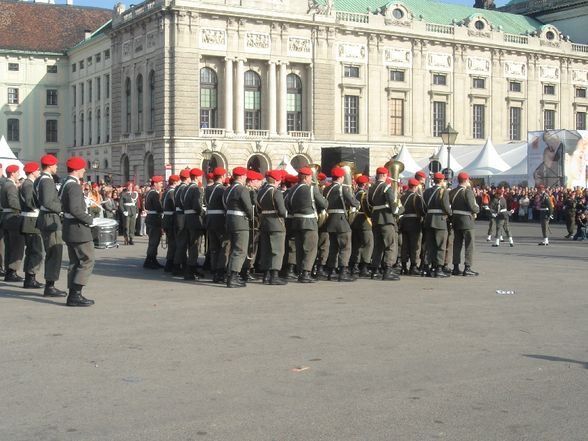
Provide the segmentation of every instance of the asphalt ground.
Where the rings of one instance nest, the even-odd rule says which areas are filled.
[[[588,439],[588,243],[563,240],[564,226],[553,225],[552,246],[538,247],[540,228],[537,224],[511,224],[517,246],[493,248],[485,241],[486,222],[478,223],[475,269],[482,273],[479,277],[453,277],[444,280],[405,277],[399,282],[362,280],[354,283],[321,282],[310,286],[294,283],[278,288],[252,283],[245,289],[229,289],[204,282],[186,282],[141,267],[147,242],[141,237],[137,245],[97,251],[98,262],[85,295],[97,301],[91,308],[65,308],[63,299],[50,299],[0,281],[0,441],[112,441],[209,440],[270,441],[366,440],[565,441]],[[512,295],[497,295],[496,290],[514,290]],[[65,267],[59,286],[64,287]]]

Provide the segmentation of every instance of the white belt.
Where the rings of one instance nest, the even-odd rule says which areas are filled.
[[[194,210],[184,210],[184,214],[196,214],[196,211]]]
[[[52,212],[52,210],[50,210],[47,208],[43,206],[41,206],[40,209],[41,211],[46,212]]]
[[[345,214],[346,212],[345,210],[341,209],[331,209],[327,211],[330,214]]]
[[[63,214],[66,219],[75,219],[77,218],[69,213],[65,213]]]
[[[8,208],[4,208],[3,207],[2,212],[9,213],[15,213],[18,211]]]
[[[245,212],[237,210],[227,210],[226,214],[230,215],[241,216],[245,217],[247,215]]]
[[[224,215],[225,213],[225,211],[223,210],[207,210],[207,214],[210,215]]]
[[[390,208],[388,204],[383,205],[375,206],[372,209],[373,211],[380,210],[388,208]]]
[[[181,208],[175,208],[175,211],[178,212],[182,213],[183,211],[183,209]]]
[[[39,212],[40,211],[36,210],[32,212],[21,212],[21,216],[26,217],[32,218],[36,218],[39,216]]]
[[[263,210],[262,209],[261,214],[274,214],[278,212],[275,210]]]
[[[410,214],[405,214],[401,216],[404,218],[415,218],[420,217],[417,214],[409,213]]]
[[[302,214],[296,213],[292,215],[292,217],[297,218],[317,218],[317,215],[313,213],[314,214]]]
[[[506,209],[501,209],[500,212],[501,213],[509,211]]]
[[[134,206],[137,204],[131,203],[124,203],[124,206]]]
[[[145,212],[149,215],[155,215],[160,214],[159,212],[152,210],[148,210]]]
[[[539,211],[549,211],[549,208],[540,208]]]
[[[429,214],[444,214],[443,210],[439,209],[430,209],[426,212]]]
[[[169,216],[175,215],[174,214],[175,212],[173,211],[164,211],[163,214]]]
[[[469,212],[460,210],[453,210],[452,214],[464,215],[469,216],[473,213]]]

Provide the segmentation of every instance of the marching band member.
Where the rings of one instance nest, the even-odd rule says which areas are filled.
[[[227,259],[227,254],[228,242],[225,223],[225,211],[223,201],[223,197],[225,190],[223,183],[226,177],[226,170],[221,167],[216,167],[213,171],[214,183],[205,189],[205,199],[207,209],[205,219],[205,224],[208,240],[208,246],[210,257],[210,264],[213,283],[223,283],[225,278],[225,270]]]
[[[317,257],[315,272],[316,277],[327,280],[329,276],[326,266],[329,254],[330,245],[329,240],[329,234],[326,229],[326,222],[319,226],[318,232]],[[328,189],[329,185],[327,182],[327,175],[321,171],[317,176],[318,186],[324,197]]]
[[[247,250],[247,254],[240,276],[245,282],[255,280],[255,276],[253,274],[256,261],[259,242],[259,223],[260,219],[258,213],[256,213],[255,209],[257,205],[257,192],[259,189],[264,178],[262,174],[254,170],[248,170],[247,172],[246,187],[249,191],[252,205],[254,209],[254,216],[249,220],[250,228],[250,232]]]
[[[183,276],[187,260],[187,247],[188,235],[185,222],[185,217],[183,203],[184,197],[184,193],[187,187],[191,182],[189,169],[183,169],[180,173],[180,183],[175,190],[174,195],[175,214],[174,218],[175,240],[175,252],[173,262],[172,276]]]
[[[20,177],[19,168],[17,165],[9,165],[5,170],[7,175],[0,194],[0,206],[2,206],[2,227],[4,231],[5,251],[5,276],[4,281],[9,282],[22,282],[25,280],[16,273],[21,266],[24,253],[24,238],[21,234],[21,221],[20,214],[21,208],[18,189],[17,185]]]
[[[145,221],[148,238],[148,244],[146,258],[143,267],[149,269],[159,269],[164,267],[157,260],[157,251],[161,240],[162,220],[163,207],[161,201],[161,191],[163,187],[163,176],[153,176],[151,179],[151,188],[145,196],[145,207],[147,214]]]
[[[492,246],[497,248],[500,244],[500,240],[504,231],[504,233],[508,239],[510,247],[514,247],[514,242],[510,232],[509,221],[510,216],[513,212],[507,210],[507,202],[503,195],[503,189],[497,189],[490,204],[490,210],[491,214],[496,220],[496,229],[495,242]]]
[[[354,198],[360,202],[357,214],[351,224],[352,234],[352,248],[350,261],[350,265],[354,267],[357,265],[358,273],[359,277],[371,277],[369,269],[371,262],[371,258],[374,246],[374,240],[369,212],[367,205],[367,193],[369,186],[369,176],[362,175],[356,179],[357,189]]]
[[[426,211],[424,200],[420,191],[422,185],[415,177],[408,180],[408,190],[401,196],[401,203],[405,207],[405,211],[400,220],[402,235],[401,262],[402,262],[402,273],[407,275],[420,276],[421,272],[418,268],[417,262],[419,258],[422,239],[422,224]],[[407,264],[410,259],[410,269],[407,268]]]
[[[198,275],[199,278],[205,276],[197,270],[200,241],[204,233],[204,227],[202,218],[203,212],[203,194],[200,180],[203,175],[203,171],[197,167],[190,170],[190,177],[191,181],[184,192],[182,204],[184,209],[185,225],[187,237],[187,264],[184,270],[184,280],[195,280]]]
[[[297,279],[296,268],[297,261],[296,254],[296,243],[295,239],[296,235],[292,227],[292,223],[293,219],[292,214],[288,212],[285,219],[286,237],[286,250],[284,254],[284,261],[282,267],[284,270],[285,278],[291,280]],[[283,195],[285,201],[288,197],[288,194],[294,189],[298,183],[298,177],[295,175],[290,175],[286,173],[285,178],[286,189]]]
[[[449,198],[449,193],[446,189],[446,184],[445,177],[442,173],[436,172],[433,177],[434,186],[424,191],[423,196],[427,211],[424,223],[425,228],[427,253],[426,257],[424,274],[430,277],[449,277],[450,275],[443,272],[442,268],[444,261],[446,249],[447,233],[447,217],[451,215],[451,208]]]
[[[21,229],[25,242],[25,254],[23,267],[25,275],[23,287],[30,289],[36,289],[44,287],[36,279],[36,274],[40,271],[43,260],[43,247],[41,235],[36,225],[39,214],[39,210],[38,201],[35,195],[34,186],[34,181],[40,176],[39,164],[35,162],[28,162],[24,167],[26,178],[21,184],[19,190],[22,222]]]
[[[162,197],[163,216],[162,221],[162,226],[166,236],[167,247],[166,258],[166,263],[164,267],[164,271],[170,273],[173,271],[173,263],[176,250],[175,225],[175,191],[181,178],[177,175],[171,175],[168,180],[168,186]]]
[[[477,276],[480,274],[472,270],[473,260],[475,245],[475,217],[480,212],[480,208],[476,201],[469,179],[469,175],[465,172],[458,173],[458,186],[450,191],[449,195],[452,213],[452,221],[454,232],[453,263],[452,275]],[[465,243],[465,252],[464,261],[465,267],[462,273],[459,268],[461,260],[461,252]]]
[[[552,201],[543,184],[540,184],[537,188],[540,195],[540,209],[539,207],[540,215],[540,221],[542,233],[543,240],[537,245],[544,246],[549,246],[549,239],[548,235],[549,229],[549,223],[553,216],[554,208]]]
[[[133,182],[129,181],[120,197],[120,206],[123,216],[124,233],[125,245],[134,245],[133,239],[134,237],[138,212],[137,202],[139,198],[138,192],[135,191],[134,184]]]

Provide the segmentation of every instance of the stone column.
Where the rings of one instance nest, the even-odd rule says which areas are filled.
[[[302,128],[310,132],[313,137],[313,76],[313,65],[309,64],[306,69],[306,105],[304,109],[306,112],[306,121]]]
[[[235,93],[235,130],[237,135],[244,135],[245,131],[244,126],[244,59],[238,59],[237,61]]]
[[[268,64],[269,71],[268,98],[268,123],[269,121],[268,127],[271,137],[276,135],[277,108],[276,110],[277,104],[277,90],[276,63],[273,61],[269,61]]]
[[[279,87],[278,91],[279,95],[278,123],[278,134],[283,136],[287,135],[287,70],[288,62],[281,62],[279,70]]]
[[[224,107],[225,117],[224,126],[226,133],[231,134],[233,133],[233,65],[233,59],[229,58],[225,58],[225,85],[224,90],[225,94]]]

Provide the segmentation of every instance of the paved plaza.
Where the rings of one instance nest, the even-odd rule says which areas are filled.
[[[141,268],[146,242],[139,238],[137,246],[97,251],[98,263],[85,295],[97,301],[91,308],[66,308],[62,299],[48,299],[0,281],[0,441],[186,441],[190,440],[249,441],[370,441],[374,440],[553,441],[586,440],[588,405],[588,243],[566,241],[563,225],[553,226],[552,246],[538,247],[540,228],[535,224],[511,224],[517,246],[493,248],[485,241],[486,222],[479,222],[475,269],[483,273],[477,278],[454,277],[444,280],[405,277],[400,282],[362,281],[349,284],[323,282],[309,286],[295,283],[276,288],[253,283],[246,288],[230,290],[207,283],[187,282]],[[515,290],[515,295],[497,295],[495,290]]]

